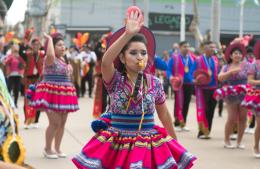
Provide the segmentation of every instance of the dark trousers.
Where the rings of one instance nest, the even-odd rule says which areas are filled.
[[[222,116],[223,108],[223,100],[219,100],[218,103],[218,113],[220,117]]]
[[[184,121],[186,124],[187,116],[188,112],[191,99],[191,98],[193,91],[193,85],[188,84],[184,84],[183,87],[184,97],[184,101],[182,107],[183,107],[182,111],[183,119],[184,117]],[[178,120],[177,119],[178,118],[174,118],[176,119],[175,121],[175,126],[179,126],[180,124]],[[175,94],[175,100],[177,99]],[[176,117],[176,113],[176,112],[173,114],[175,114]],[[175,101],[175,105],[176,107],[176,103]],[[174,110],[176,111],[176,109]]]
[[[215,109],[216,107],[217,101],[213,98],[214,90],[210,89],[204,89],[203,92],[205,103],[206,111],[205,109],[206,113],[205,111],[207,122],[208,120],[209,131],[211,131],[212,125],[214,114]]]
[[[86,88],[85,84],[87,80],[88,83],[88,87],[89,97],[93,96],[92,95],[93,85],[93,72],[89,72],[85,77],[82,77],[81,84],[81,92],[82,96],[84,96],[86,92]]]
[[[12,90],[13,91],[14,99],[15,106],[17,107],[17,104],[19,93],[21,82],[21,76],[10,76],[8,79],[8,89],[10,94]]]

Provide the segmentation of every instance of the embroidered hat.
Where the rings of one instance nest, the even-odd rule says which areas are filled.
[[[229,62],[231,56],[231,52],[235,49],[239,49],[242,53],[242,57],[244,57],[246,54],[246,49],[244,45],[240,43],[235,43],[231,44],[226,48],[225,53],[225,58],[226,62]]]
[[[170,80],[173,90],[176,91],[180,90],[183,85],[183,78],[180,74],[176,74],[178,75],[172,77]]]
[[[199,85],[206,85],[210,83],[211,79],[211,78],[208,72],[203,69],[199,69],[195,71],[193,75],[194,76],[194,80],[195,78],[199,83]]]

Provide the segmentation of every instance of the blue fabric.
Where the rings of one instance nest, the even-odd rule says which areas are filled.
[[[209,62],[210,66],[209,64],[210,68],[211,72],[212,72],[211,81],[207,86],[208,87],[217,87],[217,82],[214,75],[215,71],[215,63],[213,58],[211,57],[209,58]],[[193,70],[195,71],[197,68],[197,64],[195,61],[193,65]],[[204,59],[204,58],[203,56],[203,60],[205,63],[207,65]]]
[[[97,132],[101,130],[106,130],[108,128],[108,124],[104,121],[99,119],[98,120],[94,120],[91,124],[91,127],[94,132]]]
[[[160,57],[156,56],[154,62],[155,68],[161,70],[166,71],[168,67],[166,62],[162,59]]]
[[[53,75],[47,74],[49,75],[44,75],[44,77],[43,81],[47,81],[58,82],[71,82],[71,81],[68,76],[64,75]]]
[[[112,114],[112,119],[111,123],[112,127],[119,128],[117,129],[132,130],[136,130],[140,127],[139,126],[141,119],[142,115],[131,115],[125,114],[127,115],[117,114]],[[153,128],[154,124],[154,118],[153,114],[145,114],[141,129],[149,129]],[[147,121],[148,120],[150,121]]]
[[[189,72],[185,73],[187,72],[184,72],[184,84],[192,84],[193,82],[193,74],[194,70],[195,66],[194,68],[194,63],[191,58],[190,56],[186,56],[188,57],[188,62]],[[173,57],[171,57],[168,64],[167,75],[167,79],[171,79],[170,78],[172,75],[172,69],[174,65],[174,61]],[[180,57],[182,57],[182,61],[184,65],[185,68],[185,62],[182,56]]]

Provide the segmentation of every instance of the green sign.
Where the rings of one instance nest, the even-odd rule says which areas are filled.
[[[180,22],[181,18],[180,14],[176,14],[158,13],[149,13],[149,27],[151,30],[158,31],[180,31]],[[186,31],[188,31],[193,18],[193,15],[185,15],[186,23]]]

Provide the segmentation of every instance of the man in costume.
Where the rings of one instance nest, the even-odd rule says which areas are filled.
[[[214,91],[217,87],[218,83],[217,81],[218,71],[218,59],[214,54],[216,47],[215,43],[211,42],[212,41],[208,41],[203,44],[204,53],[196,59],[194,67],[194,73],[195,79],[194,79],[196,99],[197,114],[197,118],[199,125],[199,129],[198,138],[207,139],[211,138],[209,136],[211,130],[213,118],[214,116],[214,111],[217,103],[213,96],[214,92]]]
[[[23,44],[24,46],[22,47],[23,49],[21,54],[26,62],[26,66],[24,75],[25,91],[28,89],[31,84],[37,83],[38,79],[39,81],[42,75],[43,63],[45,52],[41,50],[41,44],[39,39],[37,38],[32,39],[32,40],[30,45]],[[25,128],[28,129],[30,124],[34,123],[34,125],[37,129],[38,125],[38,121],[40,113],[40,111],[37,111],[28,105],[28,100],[26,96],[24,99],[24,103],[25,123]]]
[[[175,125],[179,130],[188,131],[190,130],[185,126],[186,124],[187,116],[190,102],[193,91],[193,76],[192,78],[193,71],[194,59],[189,54],[189,44],[187,41],[183,41],[179,43],[179,45],[180,49],[178,54],[174,54],[172,55],[168,65],[168,74],[167,76],[170,81],[179,79],[180,83],[178,84],[184,84],[177,86],[173,87],[174,89],[175,96],[174,113],[175,121]]]

